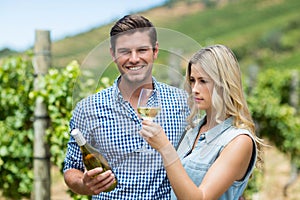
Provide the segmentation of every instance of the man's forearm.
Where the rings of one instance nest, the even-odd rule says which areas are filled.
[[[81,195],[91,195],[89,190],[84,186],[83,181],[83,172],[79,170],[75,169],[68,169],[64,174],[64,178],[65,182],[70,189],[74,192]]]

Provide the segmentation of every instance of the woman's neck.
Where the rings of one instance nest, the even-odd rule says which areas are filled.
[[[218,124],[216,120],[215,115],[211,115],[211,114],[207,112],[206,115],[206,120],[204,124],[202,125],[203,129],[206,129],[206,131],[211,129],[217,125]]]

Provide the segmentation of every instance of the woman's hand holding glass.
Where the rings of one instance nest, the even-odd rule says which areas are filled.
[[[158,124],[148,120],[143,120],[142,123],[142,128],[140,132],[140,134],[150,145],[151,146],[158,151],[161,148],[170,142],[165,134],[165,133],[162,127]]]
[[[163,159],[164,165],[166,167],[170,165],[179,159],[179,158],[175,149],[167,137],[162,127],[158,124],[151,121],[145,120],[142,123],[142,128],[140,132],[140,135],[155,149],[160,153]]]

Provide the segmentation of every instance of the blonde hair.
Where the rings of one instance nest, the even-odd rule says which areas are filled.
[[[191,66],[194,65],[200,66],[209,76],[213,80],[214,84],[212,95],[212,104],[213,110],[217,112],[214,120],[218,123],[231,116],[233,116],[233,125],[238,128],[243,128],[249,130],[256,140],[257,146],[262,142],[255,134],[255,125],[247,105],[243,90],[239,64],[234,54],[231,49],[223,45],[217,44],[219,45],[214,45],[203,48],[193,55],[188,64],[186,75],[185,88],[189,94],[188,103],[191,109],[191,113],[187,120],[190,126],[194,126],[193,122],[196,116],[199,112],[197,108],[194,104],[190,80]]]

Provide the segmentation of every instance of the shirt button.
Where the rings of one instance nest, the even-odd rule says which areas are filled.
[[[200,136],[199,140],[201,141],[205,139],[205,133],[202,133]]]

